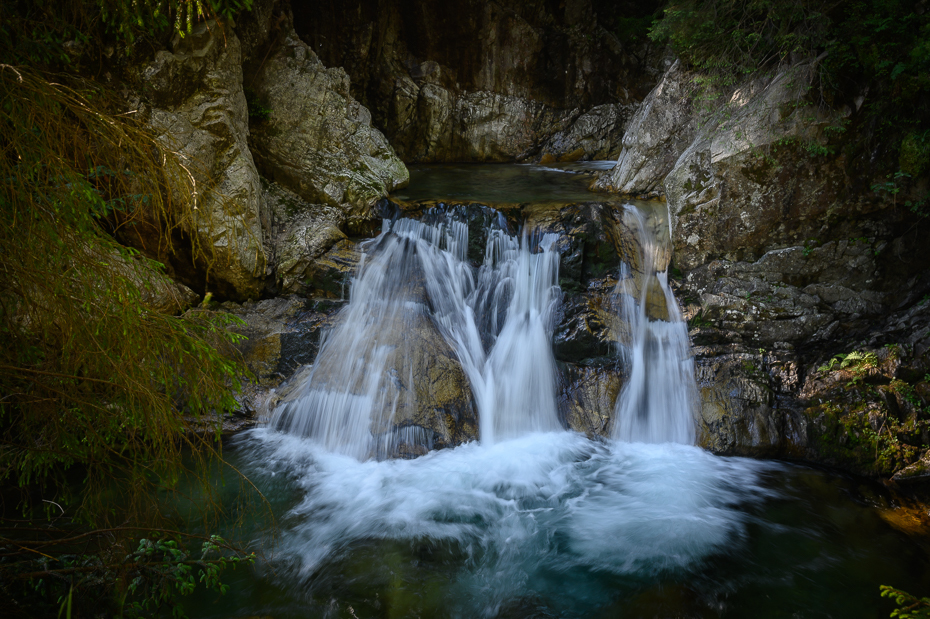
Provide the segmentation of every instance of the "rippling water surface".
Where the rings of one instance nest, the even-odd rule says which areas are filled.
[[[537,434],[488,446],[474,443],[411,460],[365,461],[328,452],[310,440],[261,429],[241,436],[226,454],[271,498],[280,521],[276,534],[258,534],[254,542],[270,560],[253,575],[229,573],[233,586],[224,598],[201,596],[188,609],[192,617],[589,617],[593,616],[728,617],[886,617],[891,607],[877,595],[879,583],[914,588],[930,581],[925,541],[905,534],[886,522],[888,500],[873,486],[782,463],[713,456],[694,446],[593,441],[571,432]]]

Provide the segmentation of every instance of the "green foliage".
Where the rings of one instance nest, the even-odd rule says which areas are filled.
[[[252,0],[94,0],[108,29],[127,42],[132,43],[138,35],[154,35],[170,28],[181,37],[191,33],[194,24],[212,18],[220,18],[226,21],[232,20],[241,10],[250,10]]]
[[[704,316],[703,309],[697,312],[688,322],[689,329],[700,328],[704,328],[712,326],[712,322],[708,318]]]
[[[101,523],[111,516],[106,500],[115,479],[123,482],[127,510],[141,509],[150,486],[172,487],[185,449],[213,451],[213,446],[186,433],[182,411],[194,417],[231,407],[241,368],[231,359],[228,315],[201,312],[180,318],[149,310],[146,302],[168,286],[160,265],[117,243],[106,231],[146,220],[162,226],[165,244],[170,242],[170,230],[191,221],[190,205],[169,203],[168,178],[182,176],[151,136],[129,119],[107,112],[104,94],[86,83],[54,84],[29,71],[0,71],[0,166],[0,244],[4,249],[0,280],[0,404],[0,482],[38,490],[58,504],[74,507],[86,522]],[[71,470],[80,471],[81,485],[71,483]]]
[[[268,107],[267,102],[260,97],[255,91],[249,88],[245,88],[244,95],[245,93],[249,119],[253,122],[260,123],[270,118],[272,110]]]
[[[803,0],[796,2],[779,2],[774,0],[686,0],[669,5],[663,17],[650,31],[649,36],[653,41],[668,42],[677,54],[692,65],[708,71],[726,84],[733,84],[744,74],[786,59],[792,54],[815,57],[818,46],[822,44],[831,24],[824,11],[830,6],[822,0]]]
[[[52,67],[70,67],[82,56],[96,56],[109,44],[115,44],[125,54],[130,54],[138,41],[159,39],[171,33],[183,37],[190,33],[196,23],[209,19],[217,19],[222,23],[229,22],[242,11],[251,10],[252,0],[30,0],[26,2],[0,2],[0,48],[4,62]]]
[[[901,183],[906,179],[910,178],[910,175],[899,170],[893,174],[886,175],[886,182],[873,184],[870,189],[878,194],[885,194],[892,197],[893,206],[896,206],[896,197],[902,188]]]
[[[145,227],[154,233],[154,250],[170,254],[175,232],[210,223],[205,213],[196,214],[189,171],[132,116],[118,113],[118,102],[92,83],[59,75],[53,81],[34,71],[0,66],[0,231],[0,395],[0,477],[7,511],[13,507],[17,490],[23,517],[42,524],[45,537],[25,538],[21,532],[0,532],[0,582],[28,577],[28,566],[40,556],[49,562],[34,569],[47,575],[97,574],[72,594],[82,600],[90,589],[110,592],[119,586],[111,553],[138,527],[158,525],[163,517],[157,497],[175,492],[181,479],[193,476],[211,497],[205,466],[218,455],[218,435],[196,428],[218,428],[215,414],[236,407],[233,395],[244,372],[231,345],[238,337],[228,330],[235,318],[201,308],[179,317],[154,311],[152,301],[172,291],[162,265],[115,241],[114,232]],[[96,549],[75,549],[67,540],[91,536],[95,527],[110,532]],[[150,556],[162,564],[173,560],[165,544],[152,546]],[[188,557],[162,575],[180,583]],[[194,245],[185,249],[209,266],[209,249]],[[37,515],[42,511],[68,524],[53,528]],[[203,568],[207,585],[216,582],[214,568]],[[1,583],[0,596],[12,594]]]
[[[829,372],[838,367],[838,369],[845,369],[864,370],[876,367],[879,362],[875,353],[869,352],[864,353],[856,351],[853,351],[847,354],[838,354],[833,357],[825,364],[816,369],[820,372]]]
[[[855,155],[876,151],[876,143],[863,143],[862,138],[882,140],[885,161],[896,158],[898,165],[885,173],[899,172],[897,182],[879,184],[883,193],[895,201],[897,192],[915,188],[914,181],[930,167],[930,15],[916,0],[800,0],[792,3],[774,0],[684,0],[671,2],[650,32],[652,40],[668,43],[683,60],[698,70],[694,78],[698,101],[719,98],[748,74],[772,70],[781,65],[815,59],[816,78],[800,104],[811,104],[857,111],[851,117],[861,131],[846,136],[846,120],[824,128],[827,144],[812,141],[802,145],[811,156],[830,156],[842,148]],[[927,195],[908,206],[920,215],[927,215]]]
[[[889,617],[904,619],[930,619],[930,598],[926,597],[920,598],[905,592],[886,585],[880,586],[881,596],[893,599],[899,607],[892,611]]]
[[[235,568],[239,563],[252,564],[255,559],[254,553],[242,556],[223,550],[229,548],[223,539],[215,535],[202,543],[199,559],[192,559],[188,551],[175,540],[164,540],[157,538],[140,540],[138,548],[123,561],[131,566],[122,577],[130,580],[122,609],[124,616],[132,617],[143,616],[166,607],[171,608],[173,617],[186,617],[180,605],[180,597],[192,594],[200,582],[209,589],[225,594],[229,587],[221,582],[221,574],[229,567]]]
[[[904,139],[901,144],[899,159],[899,167],[902,172],[916,178],[930,166],[930,131],[925,131],[921,133],[911,132]]]
[[[226,569],[255,563],[256,555],[238,550],[218,536],[185,536],[200,541],[199,550],[189,549],[183,539],[154,532],[148,537],[138,540],[133,551],[127,553],[118,549],[94,552],[61,553],[54,557],[42,552],[34,560],[17,562],[17,570],[6,570],[5,577],[22,585],[19,602],[30,604],[33,612],[51,615],[54,608],[59,608],[59,616],[118,616],[128,618],[163,616],[168,609],[174,617],[186,617],[181,605],[183,597],[193,594],[198,585],[225,595],[229,587],[221,581]]]
[[[809,239],[805,244],[803,251],[803,256],[806,257],[810,256],[810,255],[818,245],[818,239]]]

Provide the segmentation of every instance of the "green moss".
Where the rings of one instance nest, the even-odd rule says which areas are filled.
[[[930,131],[925,131],[919,134],[914,132],[907,135],[901,143],[899,158],[899,166],[901,171],[914,177],[918,176],[926,169],[930,166]]]

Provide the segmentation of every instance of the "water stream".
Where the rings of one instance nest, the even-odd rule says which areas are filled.
[[[668,282],[668,243],[657,238],[654,228],[641,211],[627,207],[627,218],[632,221],[639,240],[638,273],[634,274],[629,262],[623,262],[618,288],[622,318],[626,326],[627,339],[620,344],[623,361],[630,370],[630,375],[616,402],[613,436],[621,441],[654,443],[669,442],[693,444],[695,436],[693,417],[698,400],[693,359],[691,354],[687,328]],[[650,302],[658,304],[663,318],[653,318],[646,314]],[[659,228],[667,235],[667,226]]]
[[[463,209],[434,209],[421,219],[386,218],[381,236],[365,245],[365,257],[351,285],[350,300],[324,342],[309,378],[266,427],[238,436],[226,454],[261,489],[280,518],[277,533],[243,530],[270,558],[256,573],[234,575],[234,588],[220,603],[210,596],[195,597],[188,610],[195,617],[354,617],[770,617],[887,616],[890,607],[878,595],[878,583],[907,587],[930,581],[929,542],[890,525],[894,504],[878,487],[778,462],[717,457],[693,446],[696,388],[687,332],[668,282],[667,244],[655,232],[663,228],[634,207],[615,206],[638,236],[639,253],[626,257],[617,278],[619,362],[628,365],[628,378],[616,402],[612,439],[593,440],[564,429],[557,412],[552,332],[561,297],[556,236],[509,229],[503,218],[487,210],[482,259],[469,260],[469,230]],[[393,458],[413,444],[432,446],[421,425],[405,423],[410,410],[420,410],[413,388],[424,331],[450,350],[465,374],[478,419],[480,440],[409,459]]]

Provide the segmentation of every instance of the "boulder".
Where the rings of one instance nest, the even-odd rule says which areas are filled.
[[[700,355],[696,364],[696,377],[701,397],[701,403],[696,420],[698,445],[717,454],[768,457],[779,454],[783,445],[783,412],[774,409],[775,399],[763,354],[731,353],[710,357]]]
[[[263,175],[292,191],[309,203],[327,205],[341,209],[349,219],[369,219],[375,215],[373,207],[378,200],[394,189],[405,185],[409,179],[408,172],[382,134],[372,126],[369,111],[349,94],[349,76],[340,68],[326,68],[310,48],[291,31],[272,49],[251,78],[250,85],[256,97],[271,112],[267,119],[253,123],[251,141],[254,156]]]
[[[391,378],[383,382],[385,401],[395,403],[390,409],[384,409],[380,417],[373,420],[372,433],[376,435],[391,434],[395,436],[395,456],[423,455],[429,449],[455,446],[478,438],[478,421],[469,381],[453,350],[427,315],[416,312],[404,318],[402,328],[389,330],[385,343],[394,347],[386,362],[386,367],[391,368]]]
[[[259,177],[247,144],[249,131],[246,103],[243,91],[239,40],[230,27],[211,20],[197,25],[189,36],[174,38],[171,51],[160,50],[153,61],[139,69],[140,88],[144,97],[152,105],[147,110],[148,122],[159,134],[159,141],[179,158],[182,168],[172,170],[174,200],[179,201],[193,200],[190,220],[185,219],[183,225],[210,258],[206,287],[222,296],[236,299],[259,298],[266,274],[266,258],[263,247],[263,204]]]
[[[930,450],[925,450],[918,460],[899,470],[892,476],[893,480],[899,483],[908,484],[913,484],[919,482],[925,483],[930,481]]]
[[[706,119],[695,139],[679,157],[663,182],[669,206],[674,248],[680,269],[689,270],[716,257],[739,258],[748,255],[760,256],[764,251],[822,238],[820,220],[833,208],[839,208],[847,186],[844,169],[833,160],[817,154],[824,148],[824,126],[839,126],[843,114],[825,111],[805,101],[804,96],[815,74],[815,64],[807,63],[781,69],[768,81],[758,78],[733,91],[723,113]]]
[[[270,252],[278,290],[285,294],[301,293],[310,296],[335,292],[332,285],[313,281],[329,268],[332,261],[322,257],[342,241],[349,241],[341,229],[346,220],[346,215],[342,209],[328,205],[310,204],[276,183],[265,183],[264,196],[271,220],[271,237],[273,244]],[[348,264],[346,269],[337,269],[342,279],[346,279],[356,263],[357,258]]]
[[[697,90],[692,81],[693,75],[687,71],[680,60],[676,60],[663,75],[658,83],[645,99],[628,123],[622,141],[622,149],[619,155],[617,165],[593,184],[593,189],[624,194],[643,194],[664,195],[662,184],[665,177],[674,167],[679,156],[694,139],[702,120],[700,113],[695,113],[694,97]]]
[[[567,161],[617,159],[621,152],[622,140],[627,122],[633,112],[634,105],[604,104],[590,109],[573,120],[567,128],[556,132],[543,143],[539,150],[539,161],[546,163],[554,161]]]
[[[528,159],[537,147],[538,138],[565,129],[574,113],[570,110],[559,110],[530,99],[486,91],[457,93],[437,84],[427,83],[419,86],[410,78],[398,78],[392,109],[396,114],[388,128],[392,141],[405,160],[412,162],[501,162]]]
[[[310,300],[293,295],[240,304],[224,303],[223,309],[241,320],[242,324],[233,327],[234,332],[246,337],[235,345],[251,374],[250,383],[265,389],[277,387],[306,365],[313,363],[318,352],[322,333],[334,324],[336,314],[345,302],[318,299]]]

